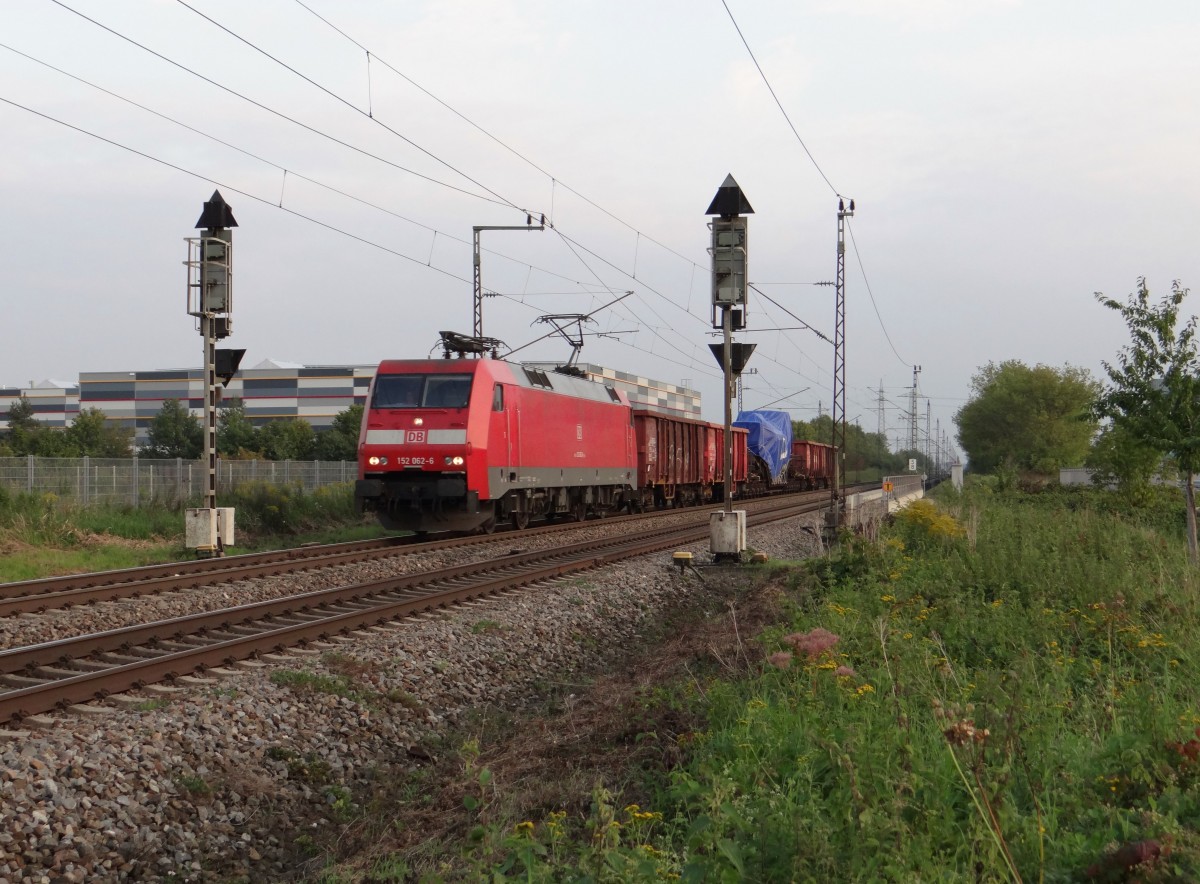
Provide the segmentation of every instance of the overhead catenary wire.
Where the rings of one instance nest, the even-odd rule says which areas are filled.
[[[471,280],[432,264],[428,259],[424,260],[378,243],[296,210],[283,206],[281,202],[263,197],[241,188],[176,164],[61,119],[0,96],[0,101],[52,122],[182,173],[277,209],[326,229],[408,261],[422,265],[450,278],[466,283]],[[11,50],[23,56],[103,91],[113,96],[178,124],[202,135],[206,134],[183,123],[95,85],[16,50]],[[525,265],[580,286],[583,294],[589,294],[585,287],[589,284],[531,265]],[[654,327],[647,325],[647,329],[665,345],[677,351],[685,358],[691,358],[667,339]],[[466,244],[466,240],[460,238],[404,217],[396,215],[404,220],[451,239]],[[224,145],[282,170],[282,166],[223,141],[213,138]],[[389,214],[396,214],[367,201],[358,199],[335,188],[327,188]],[[492,290],[487,288],[484,293],[489,296],[503,297],[516,301],[514,296]],[[328,187],[320,182],[289,170],[293,176],[302,178],[322,187]],[[614,288],[606,284],[597,276],[597,284],[611,294]],[[671,327],[663,317],[659,316],[665,327]],[[493,253],[510,260],[516,260],[499,253]],[[0,43],[3,48],[12,48]],[[693,359],[690,367],[696,366]],[[633,321],[637,321],[637,317],[630,317]]]
[[[50,0],[55,4],[136,47],[205,82],[277,117],[348,149],[394,168],[455,192],[491,203],[525,211],[509,201],[495,195],[489,196],[467,190],[416,171],[343,140],[316,127],[303,122],[231,88],[188,67],[75,9],[60,0]]]
[[[1,96],[1,102],[98,140],[153,162],[211,184],[304,220],[336,233],[395,256],[426,267],[444,275],[465,283],[471,283],[471,280],[427,263],[423,260],[406,254],[297,211],[279,205],[273,200],[257,195],[228,183],[191,170],[47,114]]]
[[[752,60],[772,98],[775,102],[790,129],[812,164],[833,193],[841,198],[841,194],[822,169],[800,135],[757,59],[729,6],[727,0],[720,0],[746,50]],[[892,351],[901,363],[907,365],[912,364],[900,357],[888,333],[886,325],[882,319],[868,279],[854,238],[852,226],[847,222],[847,228],[850,233],[852,245],[873,307],[878,321]]]
[[[388,208],[285,166],[136,101],[6,44],[0,41],[0,47],[98,91],[254,160],[270,166],[283,174],[283,183],[279,201],[274,205],[283,209],[283,195],[288,175],[300,179],[322,189],[430,232],[436,237],[440,236],[467,246],[472,245],[471,240],[447,232],[411,218]],[[486,253],[521,265],[580,287],[583,291],[562,294],[586,294],[587,284],[543,267],[537,266],[492,249],[482,249]],[[432,266],[428,258],[425,266]]]
[[[898,352],[888,333],[886,325],[882,319],[861,258],[854,235],[853,226],[847,221],[847,229],[850,234],[851,244],[871,302],[878,321],[893,353],[900,362],[906,366],[913,364],[902,358]]]
[[[538,214],[530,209],[521,207],[477,180],[399,131],[375,118],[371,112],[362,108],[264,50],[256,44],[192,6],[184,0],[175,0],[178,4],[191,11],[250,48],[264,56],[346,106],[380,126],[385,130],[456,174],[495,197],[503,203],[526,214]]]
[[[200,16],[223,31],[261,54],[311,85],[316,88],[337,100],[361,115],[370,117],[372,121],[384,127],[385,129],[418,149],[423,151],[436,160],[462,176],[472,183],[502,200],[515,207],[515,204],[505,198],[500,196],[497,192],[467,175],[435,155],[428,151],[405,136],[375,118],[372,111],[364,111],[353,103],[329,89],[322,84],[304,74],[295,68],[291,66],[267,52],[257,45],[209,16],[199,11],[183,0],[175,0],[178,4]],[[586,197],[564,184],[563,187],[570,191],[602,211],[609,216],[633,230],[637,233],[638,243],[642,237],[641,231],[640,231],[618,218],[614,215],[596,204]],[[636,263],[633,272],[620,271],[616,265],[579,243],[573,240],[570,240],[575,246],[584,250],[598,259],[603,261],[611,267],[619,271],[632,278],[636,281]],[[682,309],[690,315],[691,315],[699,321],[704,321],[692,314],[689,310],[674,302],[663,294],[652,287],[647,286],[647,289],[656,294],[678,309]],[[668,341],[668,340],[656,331],[653,327],[647,326],[657,338],[659,338],[666,345],[671,347],[682,355],[686,355],[682,349]],[[337,31],[367,53],[369,62],[370,51],[364,46],[351,38],[338,28],[333,28]],[[518,152],[512,151],[515,153],[527,162],[528,162],[544,174],[549,175],[545,170],[530,161]],[[695,262],[690,262],[690,260],[668,248],[667,250],[675,254],[676,256],[687,260],[695,266]],[[397,71],[389,64],[381,60],[382,63],[399,75],[404,76]],[[482,129],[464,116],[460,114],[458,115],[475,127]],[[649,236],[647,239],[659,245],[660,247],[667,248]],[[70,7],[66,7],[60,0],[53,0],[57,3],[65,8],[70,9]],[[316,16],[327,24],[330,24],[322,16]],[[551,176],[553,184],[562,184]],[[666,327],[674,330],[672,324],[665,324]],[[303,8],[307,9],[311,14],[312,10],[302,4]],[[493,139],[495,140],[507,148],[504,144],[497,139]],[[575,252],[577,258],[579,253],[574,249],[571,250]],[[86,16],[82,16],[90,21],[94,21]],[[803,322],[803,320],[793,316],[798,321]],[[449,108],[444,102],[440,102],[445,106]],[[431,95],[428,91],[421,89]],[[102,25],[107,30],[111,30]],[[191,73],[195,73],[186,68]],[[201,77],[203,80],[208,78]],[[234,93],[240,96],[240,93]],[[428,261],[426,263],[432,265]],[[660,321],[663,318],[659,317]],[[634,318],[636,322],[636,317],[632,317]],[[404,79],[410,79],[406,77]]]
[[[780,304],[764,292],[753,283],[748,283],[747,286],[781,310],[794,320],[801,323],[804,328],[810,331],[818,337],[831,344],[833,343],[829,337],[820,331],[810,325],[787,308]]]
[[[570,186],[557,179],[541,166],[497,137],[411,78],[374,53],[370,53],[376,60],[417,89],[496,143],[528,164],[536,170],[549,177],[553,186],[560,186],[604,214],[637,234],[639,240],[643,238],[690,264],[693,269],[703,269],[699,264],[628,223]],[[324,17],[318,14],[300,0],[294,1],[359,48],[371,52],[364,45]],[[633,273],[628,273],[580,244],[575,244],[619,272],[643,284]],[[691,312],[690,305],[686,307],[677,304],[650,286],[644,287],[663,298],[669,303],[700,321],[705,321]],[[646,325],[647,329],[666,344],[682,354],[682,350],[664,339],[652,326]],[[689,367],[695,367],[696,359],[688,357],[691,361]],[[824,283],[807,283],[813,285],[821,285]],[[805,322],[792,315],[799,322]],[[636,317],[630,317],[633,321],[637,321]],[[824,337],[819,331],[814,333]],[[560,235],[566,236],[559,230]]]
[[[595,257],[599,260],[603,261],[616,269],[614,265],[584,247],[573,240],[557,228],[553,228],[555,232],[580,261],[586,267],[594,274],[599,282],[599,276],[595,274],[594,270],[583,259],[578,253],[578,249],[582,249]],[[666,340],[655,328],[646,324],[646,328],[650,330],[652,334],[660,340],[666,345],[669,346],[687,358],[691,358],[678,347]],[[652,288],[648,287],[648,289],[665,298],[665,297]],[[656,317],[665,322],[662,317],[655,313]],[[636,317],[631,317],[635,322],[637,321]],[[610,294],[616,292],[611,290],[610,290]],[[668,298],[668,303],[672,303]],[[651,312],[654,312],[651,307]]]
[[[820,166],[800,135],[783,106],[744,35],[726,0],[721,1],[736,31],[768,90],[796,139],[808,157],[814,167],[835,195],[841,196]]]
[[[301,122],[285,114],[244,95],[231,88],[217,82],[191,69],[146,46],[94,19],[76,10],[69,6],[61,0],[52,0],[54,3],[102,29],[110,33],[155,56],[190,74],[223,90],[262,109],[302,127],[306,129],[336,142],[337,143],[370,157],[386,163],[396,168],[416,175],[432,182],[456,191],[482,199],[487,199],[481,195],[472,193],[437,180],[420,174],[385,159],[341,140],[324,132]],[[276,59],[268,53],[261,52],[267,57],[281,65],[304,79],[323,91],[328,93],[337,97],[349,106],[353,108],[360,113],[362,113],[361,109],[357,108],[353,104],[342,99],[327,89],[301,74]],[[504,202],[500,204],[511,206],[509,207],[517,208],[516,204],[504,199],[503,197],[499,197]],[[615,269],[619,269],[613,264],[605,259],[601,259],[611,266]],[[232,32],[215,22],[213,22],[214,24],[232,34]],[[673,329],[673,325],[668,323],[664,323],[665,327]],[[673,347],[674,349],[679,350],[679,348],[672,345],[663,338],[664,342]],[[185,6],[190,9],[193,9],[185,3],[182,3],[182,0],[178,0],[180,4]],[[242,38],[238,37],[239,40],[253,46],[253,44],[246,41]],[[494,192],[482,185],[478,185],[481,186],[490,193],[494,193]],[[651,290],[665,298],[665,296],[655,290],[651,289]],[[208,16],[203,16],[208,20],[212,21]],[[488,199],[487,201],[491,202],[495,202],[497,201]],[[596,254],[588,249],[589,253]],[[404,256],[414,260],[410,256]],[[522,213],[527,210],[521,209]],[[657,332],[654,333],[661,338],[661,335],[657,335]],[[577,246],[582,244],[576,243]],[[202,13],[196,13],[202,15]]]
[[[376,60],[404,80],[493,141],[513,154],[550,179],[552,187],[561,187],[636,234],[639,242],[643,238],[692,265],[693,271],[700,265],[656,239],[646,234],[555,177],[541,166],[481,126],[377,55],[373,55]],[[631,272],[622,271],[614,264],[567,236],[555,224],[550,225],[570,247],[574,246],[587,252],[613,269],[638,282],[673,306],[698,319],[689,308],[678,305],[652,287],[637,279],[636,268]],[[302,2],[296,0],[297,3],[358,47],[366,49],[363,45]],[[692,362],[686,367],[695,367],[695,360],[677,346],[668,342],[653,326],[645,325],[651,334]],[[572,248],[577,258],[587,267],[581,256]],[[637,323],[637,317],[628,317]]]
[[[93,23],[105,30],[126,40],[141,49],[163,59],[189,73],[238,97],[292,122],[316,132],[321,135],[331,138],[335,142],[364,154],[372,158],[386,163],[393,166],[402,171],[419,176],[431,182],[458,192],[491,202],[495,200],[488,200],[485,196],[462,189],[442,181],[437,180],[405,168],[383,158],[362,150],[324,133],[294,119],[278,112],[220,84],[170,59],[114,31],[110,28],[69,7],[65,4],[55,0],[58,5]],[[449,271],[445,271],[433,265],[430,258],[422,260],[387,247],[372,242],[366,238],[357,236],[333,225],[327,224],[319,220],[287,208],[278,204],[283,201],[266,200],[256,195],[224,183],[222,186],[228,189],[232,192],[243,194],[248,197],[282,209],[298,217],[303,218],[328,229],[342,234],[405,259],[411,261],[428,266],[438,272],[460,281],[467,281],[462,277]],[[640,238],[645,238],[659,247],[671,253],[690,264],[694,271],[701,265],[672,249],[671,249],[652,237],[647,236],[636,228],[601,207],[577,191],[564,184],[563,187],[606,214],[608,216],[637,233]],[[85,130],[78,130],[86,134],[92,135],[115,145],[123,148],[157,162],[164,162],[164,164],[172,167],[198,178],[215,183],[219,183],[208,177],[190,170],[175,166],[160,160],[156,157],[118,143],[109,141],[101,136],[97,136]],[[677,303],[665,294],[651,286],[648,286],[640,282],[638,287],[657,295],[669,304],[677,309],[681,309],[698,321],[705,321],[695,314],[691,313],[691,310]],[[666,344],[681,354],[684,358],[689,360],[689,365],[696,366],[695,355],[689,356],[679,347],[667,340],[659,330],[647,324],[647,327],[652,333]],[[405,218],[397,213],[393,213],[383,207],[371,204],[369,201],[363,201],[364,204],[393,215],[407,221],[429,229],[427,225],[422,225],[410,218]],[[676,335],[678,331],[675,323],[668,322],[661,317],[655,314],[662,323],[662,329]],[[348,196],[345,192],[339,191],[335,188],[331,188],[314,179],[305,179],[318,186],[325,187],[344,196]],[[305,178],[305,177],[293,171],[279,166],[284,175],[291,174],[297,177]],[[452,236],[443,232],[445,236],[459,242],[466,242],[460,238]],[[613,262],[608,261],[602,258],[609,267],[619,270]],[[550,176],[552,186],[557,186],[562,183]],[[599,255],[593,251],[579,244],[584,249],[591,254],[599,258]],[[387,66],[390,70],[392,67],[376,57],[376,61]],[[584,286],[585,284],[575,280],[569,280],[574,284]],[[499,204],[513,205],[510,200]],[[440,232],[432,228],[436,240],[436,235]],[[489,290],[487,294],[492,295],[498,294]],[[354,108],[360,113],[365,113],[359,108]],[[373,110],[369,108],[366,114],[371,114]],[[611,290],[611,286],[606,285],[603,287]],[[533,164],[537,168],[545,174],[545,171]],[[532,268],[534,265],[526,265]],[[49,117],[47,115],[47,119],[54,119]],[[567,277],[561,277],[565,279],[570,279]],[[348,198],[355,198],[351,196]]]
[[[561,187],[606,216],[667,252],[698,267],[695,261],[647,234],[556,177],[541,165],[510,145],[378,55],[370,51],[367,47],[300,0],[295,0],[296,3],[357,47],[364,50],[380,64],[467,124],[550,180],[553,187]],[[552,210],[548,218],[554,219],[552,195]]]

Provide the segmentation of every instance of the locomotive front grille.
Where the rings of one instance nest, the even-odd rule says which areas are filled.
[[[383,496],[395,501],[416,502],[439,500],[459,500],[466,496],[467,488],[466,477],[461,474],[410,473],[401,475],[386,477],[383,481]]]

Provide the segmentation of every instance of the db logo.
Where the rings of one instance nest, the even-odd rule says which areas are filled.
[[[406,434],[406,443],[424,443],[426,440],[426,431],[422,430],[409,430]]]

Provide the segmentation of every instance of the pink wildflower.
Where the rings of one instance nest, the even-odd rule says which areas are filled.
[[[780,651],[771,655],[768,659],[769,664],[781,670],[789,668],[792,658],[792,654],[787,651]]]
[[[794,633],[784,637],[783,641],[793,647],[797,653],[804,653],[810,660],[815,659],[822,653],[830,649],[839,642],[840,637],[821,627],[817,627],[806,633]]]
[[[833,674],[838,677],[849,677],[855,675],[855,670],[851,667],[845,665],[841,665],[835,669]]]

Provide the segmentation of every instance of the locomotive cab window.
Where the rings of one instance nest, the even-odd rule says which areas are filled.
[[[503,386],[500,384],[495,384],[494,387],[492,408],[494,412],[502,412],[504,409],[504,401]]]
[[[419,406],[424,378],[420,375],[380,375],[376,383],[371,407],[379,409],[412,408]]]
[[[453,408],[465,408],[468,403],[471,386],[471,376],[462,374],[456,375],[430,375],[426,377],[426,389],[423,404],[426,407]]]
[[[463,408],[467,406],[470,393],[472,376],[467,374],[435,375],[412,374],[408,375],[379,375],[376,381],[371,407],[378,409],[448,408]]]

